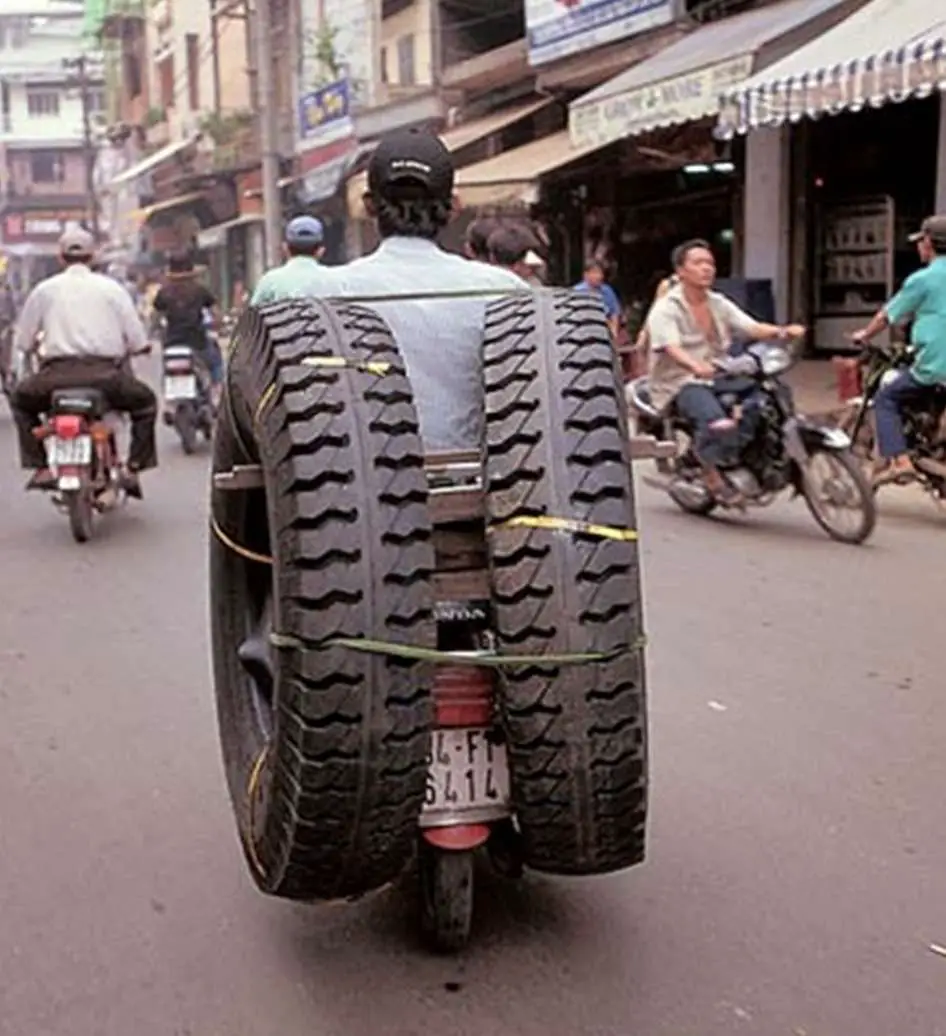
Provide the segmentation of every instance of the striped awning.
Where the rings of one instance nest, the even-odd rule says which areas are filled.
[[[742,84],[722,99],[717,132],[723,139],[761,126],[775,126],[808,118],[921,97],[946,88],[946,8],[935,0],[873,0],[821,36]]]

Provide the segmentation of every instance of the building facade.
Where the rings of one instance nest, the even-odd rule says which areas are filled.
[[[45,0],[11,0],[0,7],[0,245],[7,259],[11,280],[22,291],[57,268],[57,239],[69,225],[82,223],[93,229],[98,222],[90,178],[97,142],[106,122],[102,58],[83,36],[83,4]]]

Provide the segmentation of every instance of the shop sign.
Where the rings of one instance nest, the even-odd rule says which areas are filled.
[[[529,64],[536,66],[636,35],[672,23],[678,14],[678,0],[525,0],[525,13]]]
[[[303,151],[313,146],[319,146],[352,136],[355,130],[351,110],[349,85],[347,80],[341,79],[300,96],[298,104],[299,137]]]
[[[577,148],[598,147],[661,126],[690,122],[718,113],[720,95],[730,91],[751,74],[754,57],[750,52],[683,75],[666,79],[583,105],[579,101],[570,108],[569,127],[572,146]]]
[[[3,218],[3,237],[7,244],[54,241],[58,240],[70,227],[74,227],[85,219],[85,212],[10,212]]]

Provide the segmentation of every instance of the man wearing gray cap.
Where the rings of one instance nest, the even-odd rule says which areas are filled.
[[[129,357],[149,351],[146,331],[126,290],[117,281],[91,270],[96,241],[86,230],[68,230],[58,242],[64,271],[39,283],[26,300],[15,331],[14,349],[24,356],[38,351],[40,370],[20,383],[11,401],[18,432],[22,467],[35,471],[27,488],[46,488],[51,482],[43,446],[33,433],[50,404],[52,392],[64,388],[87,387],[102,391],[111,409],[130,412],[131,437],[126,490],[129,496],[141,498],[139,472],[156,466],[155,426],[158,401],[150,388],[131,373]],[[43,331],[43,342],[37,349],[36,338]]]
[[[919,231],[910,236],[925,267],[907,277],[900,289],[871,320],[866,327],[852,336],[854,343],[863,344],[889,326],[912,322],[912,343],[916,350],[916,357],[910,368],[902,370],[897,377],[880,389],[875,399],[875,414],[878,448],[883,464],[875,476],[875,485],[909,482],[916,476],[903,430],[902,410],[913,401],[921,399],[934,385],[946,383],[946,215],[933,215],[924,220]]]

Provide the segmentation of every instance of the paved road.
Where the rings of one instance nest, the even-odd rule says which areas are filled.
[[[94,543],[79,549],[46,501],[20,493],[8,421],[0,418],[0,569],[6,600],[0,624],[0,1035],[23,1036],[477,1036],[935,1036],[946,1033],[946,959],[928,948],[946,941],[942,849],[946,815],[946,695],[943,691],[942,523],[929,508],[901,505],[865,550],[837,547],[822,538],[799,505],[771,511],[742,526],[684,518],[648,492],[642,498],[652,669],[654,791],[651,858],[636,872],[594,881],[531,880],[512,890],[492,885],[483,900],[474,950],[461,962],[432,959],[416,949],[405,900],[390,894],[350,908],[298,908],[262,899],[250,886],[232,827],[217,750],[205,635],[205,459],[184,457],[165,434],[162,471],[147,480],[147,502],[109,520]]]

